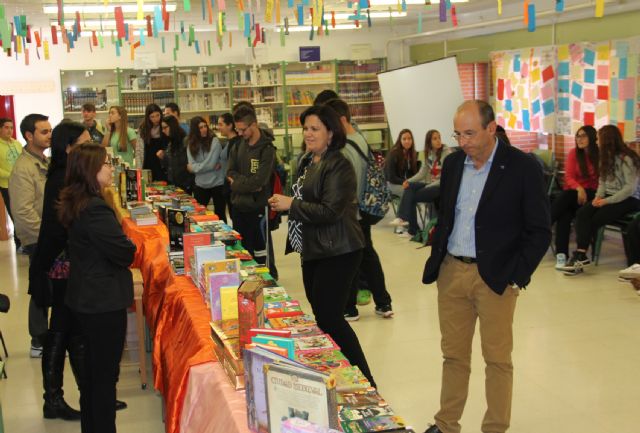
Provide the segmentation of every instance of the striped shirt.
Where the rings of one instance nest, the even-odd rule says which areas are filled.
[[[450,236],[449,236],[447,249],[449,253],[454,256],[463,256],[476,258],[475,229],[475,216],[481,196],[489,174],[498,144],[498,139],[488,160],[480,169],[476,169],[471,158],[467,155],[464,162],[464,168],[456,203],[455,211],[454,226]]]

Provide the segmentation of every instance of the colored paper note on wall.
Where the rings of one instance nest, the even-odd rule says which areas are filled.
[[[605,121],[609,114],[608,109],[608,102],[605,102],[597,104],[595,113],[597,121],[598,120],[605,119]]]
[[[540,81],[541,77],[540,69],[538,68],[534,68],[536,69],[532,69],[531,74],[531,82],[533,83],[537,83]]]
[[[540,128],[540,121],[539,117],[536,116],[532,118],[531,122],[531,126],[533,131],[538,131]]]
[[[555,109],[555,104],[553,99],[548,99],[550,100],[545,100],[542,105],[543,112],[545,116],[548,116],[554,113]]]
[[[570,98],[566,97],[559,97],[558,100],[558,107],[559,111],[569,111],[570,109]]]
[[[521,65],[521,77],[523,78],[527,78],[529,75],[529,65],[527,62],[523,62]]]
[[[563,61],[568,60],[569,58],[569,46],[567,45],[560,45],[557,50],[558,60]]]
[[[304,25],[304,5],[300,4],[298,6],[297,4],[297,9],[298,25]]]
[[[593,69],[585,69],[584,72],[584,82],[590,84],[596,83],[595,82],[595,70]]]
[[[516,72],[520,72],[521,68],[520,54],[516,54],[514,57],[513,66],[513,71]]]
[[[554,73],[553,68],[552,66],[548,66],[543,70],[542,74],[543,80],[545,83],[550,80],[554,78]]]
[[[634,113],[635,101],[634,99],[629,99],[625,100],[625,116],[624,120],[626,121],[630,121],[635,119]]]
[[[552,85],[546,85],[542,87],[541,91],[542,99],[545,100],[552,99],[554,96],[554,90]]]
[[[504,100],[504,80],[502,79],[498,79],[497,90],[497,99],[501,101]]]
[[[595,53],[594,51],[589,49],[585,49],[584,51],[583,58],[584,63],[589,64],[587,65],[593,66],[595,62]]]
[[[265,22],[270,23],[273,21],[273,16],[274,0],[268,0],[266,1],[265,10],[265,14],[264,16]]]
[[[570,65],[568,61],[563,61],[565,62],[559,62],[558,65],[558,75],[561,76],[568,76],[570,72]]]
[[[523,110],[522,111],[522,128],[526,131],[530,131],[531,129],[529,114],[529,110],[525,109]]]
[[[570,89],[570,80],[564,79],[560,79],[562,80],[558,80],[558,93],[569,93]]]
[[[573,120],[580,121],[582,117],[581,115],[582,113],[582,105],[581,101],[577,100],[574,100],[573,103],[572,116]]]
[[[619,57],[618,73],[618,77],[621,79],[626,79],[628,76],[628,58],[626,57],[621,57],[620,59]]]
[[[595,16],[596,18],[600,18],[604,16],[604,1],[606,0],[596,0],[595,12]]]
[[[244,17],[244,31],[243,36],[246,38],[250,37],[251,33],[251,14],[247,12],[245,12]]]
[[[614,99],[612,100],[618,99],[618,79],[616,78],[611,78],[610,85],[610,89],[611,99]]]
[[[616,56],[621,57],[627,57],[628,55],[629,47],[629,43],[626,41],[617,41],[615,47],[616,52]]]
[[[556,0],[556,3],[555,8],[556,12],[563,12],[564,8],[564,0]]]
[[[597,68],[597,79],[600,80],[608,80],[609,78],[609,66],[607,65],[598,65]]]
[[[508,125],[510,129],[514,129],[516,125],[517,121],[517,117],[513,114],[511,113],[509,117]]]
[[[584,125],[588,125],[593,126],[595,125],[595,113],[593,112],[585,112],[584,115],[584,122],[583,120]]]
[[[505,99],[505,111],[511,112],[512,110],[513,112],[513,106],[512,101],[511,99],[507,99],[506,101]]]
[[[609,103],[609,114],[610,122],[615,124],[618,120],[618,109],[619,105],[617,100],[610,100]]]
[[[540,112],[541,108],[540,101],[537,99],[533,101],[532,106],[532,110],[534,115],[538,114]]]
[[[584,89],[583,95],[584,94],[583,98],[584,102],[589,103],[594,103],[596,99],[595,98],[595,91],[596,90],[588,88],[590,89]]]
[[[605,61],[609,60],[610,56],[610,48],[608,44],[606,45],[598,45],[596,49],[597,51],[597,60],[601,61]]]
[[[571,74],[570,76],[572,80],[577,81],[578,81],[582,80],[583,76],[583,69],[581,65],[577,64],[572,64],[571,67]]]
[[[618,98],[622,100],[623,99],[636,99],[636,93],[635,78],[628,78],[626,79],[622,79],[618,80]]]
[[[572,95],[579,99],[582,97],[582,85],[577,82],[573,82],[571,87],[571,91]]]
[[[609,87],[605,85],[600,85],[602,86],[597,86],[597,99],[601,100],[605,100],[605,101],[609,99]]]

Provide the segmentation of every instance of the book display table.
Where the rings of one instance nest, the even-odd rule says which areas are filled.
[[[165,403],[165,432],[170,433],[187,432],[210,433],[248,433],[244,392],[234,390],[215,356],[210,325],[211,315],[204,302],[200,292],[188,277],[173,275],[167,256],[168,234],[166,227],[162,224],[140,227],[126,217],[122,222],[125,234],[137,245],[133,267],[140,267],[144,282],[143,302],[146,321],[153,339],[153,367],[154,387],[163,395]]]

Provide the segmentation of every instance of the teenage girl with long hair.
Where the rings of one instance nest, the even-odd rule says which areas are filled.
[[[168,144],[168,138],[162,133],[161,128],[162,110],[157,104],[153,103],[146,106],[144,119],[139,128],[139,134],[143,148],[142,155],[142,168],[147,169],[151,171],[153,181],[167,181],[167,174],[162,164]]]
[[[108,113],[107,130],[102,141],[102,145],[106,147],[110,146],[113,150],[114,155],[123,159],[130,167],[134,168],[134,160],[137,141],[137,136],[136,131],[128,126],[128,114],[126,109],[121,106],[111,106]]]
[[[388,184],[392,194],[402,197],[405,188],[402,186],[404,182],[415,175],[418,171],[417,154],[412,132],[408,129],[402,129],[399,134],[395,144],[388,154],[385,164],[385,172]]]
[[[161,123],[162,132],[168,142],[168,146],[163,163],[167,168],[168,179],[170,183],[181,188],[189,194],[192,193],[194,185],[194,175],[187,170],[188,161],[186,143],[186,133],[174,116],[169,115],[162,118]]]

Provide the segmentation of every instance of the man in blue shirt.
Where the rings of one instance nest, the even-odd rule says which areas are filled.
[[[472,342],[476,324],[479,318],[483,357],[486,364],[485,387],[487,406],[481,429],[483,433],[505,433],[510,423],[513,375],[512,352],[512,326],[516,302],[520,290],[530,282],[531,276],[548,248],[551,238],[549,205],[545,190],[542,172],[536,161],[519,150],[500,141],[495,136],[496,124],[493,109],[484,101],[467,101],[458,108],[454,118],[454,135],[463,152],[454,153],[444,161],[441,179],[441,213],[434,237],[431,255],[426,264],[423,276],[423,283],[437,282],[439,320],[442,337],[441,346],[444,357],[440,409],[435,416],[435,423],[424,433],[459,433],[461,429],[459,422],[467,399],[470,371]]]

